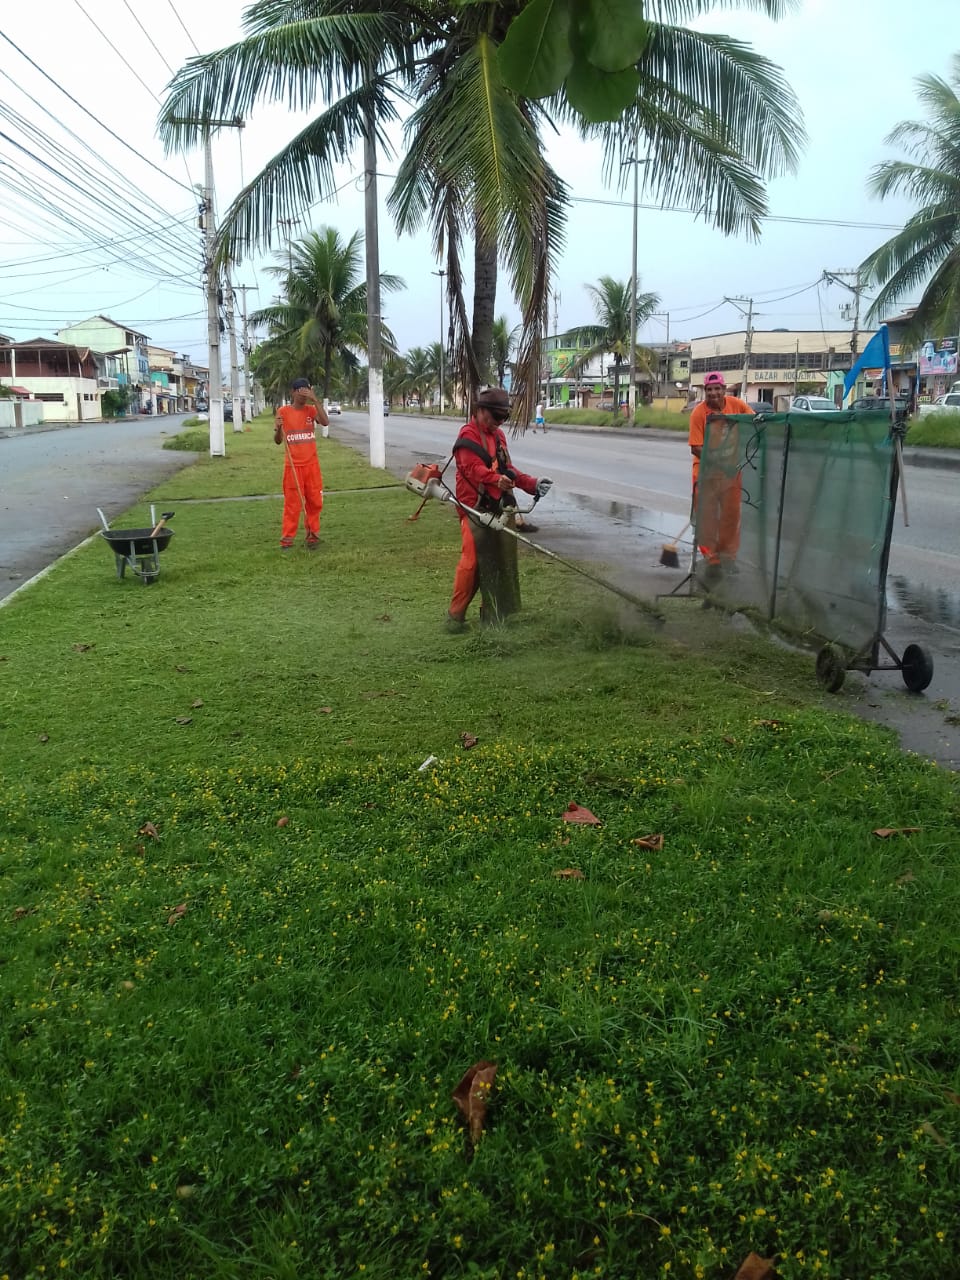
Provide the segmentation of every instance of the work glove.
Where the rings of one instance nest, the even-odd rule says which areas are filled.
[[[535,498],[539,500],[545,496],[549,491],[553,484],[552,479],[544,477],[537,480],[535,487],[534,494]]]

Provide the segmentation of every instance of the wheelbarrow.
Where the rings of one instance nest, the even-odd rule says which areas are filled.
[[[164,512],[158,522],[154,506],[150,507],[150,516],[153,523],[151,527],[128,529],[111,529],[103,511],[96,508],[103,527],[101,534],[114,553],[117,577],[123,579],[128,567],[146,586],[155,581],[160,572],[159,555],[167,546],[173,536],[174,531],[166,527],[166,522],[173,517],[174,511]]]

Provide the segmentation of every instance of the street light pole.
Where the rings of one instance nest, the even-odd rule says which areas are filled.
[[[444,316],[444,291],[443,284],[446,273],[442,268],[432,272],[440,281],[440,372],[439,399],[439,413],[443,413],[444,395],[444,328],[443,324]]]
[[[636,369],[638,262],[638,178],[640,165],[650,162],[638,158],[639,124],[634,128],[633,145],[633,154],[624,163],[633,163],[632,258],[630,313],[630,352],[628,402],[630,421],[634,419],[636,411]],[[619,414],[619,404],[614,410]]]

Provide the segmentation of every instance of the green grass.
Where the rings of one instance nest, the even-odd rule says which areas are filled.
[[[960,413],[938,413],[910,421],[907,438],[907,444],[926,447],[960,448]]]
[[[623,414],[607,413],[594,409],[572,409],[549,410],[546,417],[547,425],[554,423],[573,424],[629,428],[631,424]],[[656,428],[687,432],[689,427],[689,419],[687,414],[681,412],[640,406],[636,412],[632,426],[644,428]]]
[[[441,628],[459,542],[456,520],[434,503],[412,524],[415,500],[336,441],[321,441],[326,497],[319,553],[278,553],[279,503],[279,459],[264,423],[143,498],[178,510],[158,582],[116,581],[109,552],[98,540],[0,611],[0,879],[4,903],[0,1057],[0,1276],[211,1277],[729,1277],[750,1250],[776,1258],[778,1275],[889,1278],[947,1275],[957,1252],[958,1098],[956,784],[929,764],[896,751],[888,734],[821,706],[808,658],[726,630],[714,614],[673,606],[665,633],[589,594],[558,565],[523,553],[524,614],[513,627],[451,638]],[[471,1145],[450,1096],[464,1070],[483,1058],[499,1066],[483,1136]],[[570,827],[561,816],[572,800],[593,810],[601,827]],[[876,827],[920,827],[914,835],[879,840]],[[661,851],[633,843],[660,832]]]

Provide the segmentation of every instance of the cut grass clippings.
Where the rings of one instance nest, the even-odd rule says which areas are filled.
[[[435,503],[411,524],[415,500],[336,441],[321,441],[326,493],[320,552],[278,553],[280,504],[279,461],[266,421],[145,497],[145,503],[250,494],[250,500],[181,502],[157,583],[119,582],[99,540],[0,610],[0,719],[3,1024],[0,1030],[0,1275],[366,1277],[730,1277],[750,1251],[774,1259],[779,1276],[933,1277],[954,1266],[960,1105],[956,1003],[956,785],[936,767],[896,751],[887,733],[822,709],[807,659],[729,632],[710,614],[710,663],[578,586],[573,615],[568,572],[521,550],[525,612],[514,626],[452,638],[441,628],[460,540],[456,520]],[[452,1094],[472,1066],[496,1064],[481,1124],[473,1136]],[[598,825],[563,822],[571,803],[590,810]]]

